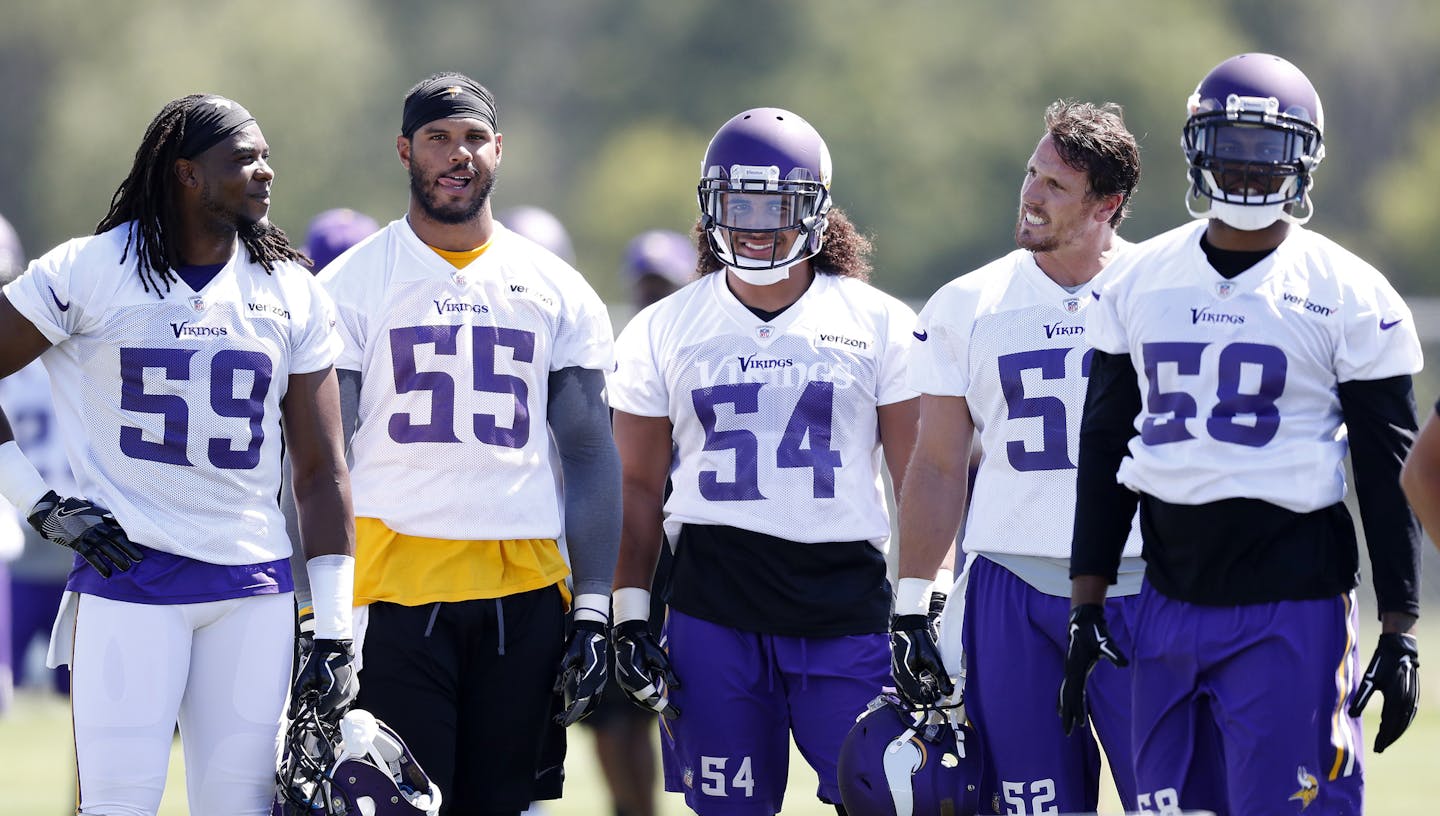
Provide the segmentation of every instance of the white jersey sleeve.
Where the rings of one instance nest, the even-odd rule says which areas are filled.
[[[1089,321],[1098,303],[1091,292],[1103,284],[1104,274],[1073,293],[1055,283],[1037,266],[1030,251],[1017,250],[940,288],[922,311],[912,353],[911,382],[924,394],[965,397],[983,453],[975,481],[962,544],[965,551],[1068,559],[1076,489],[1079,426],[1083,410],[1090,356],[1085,340]],[[1124,554],[1139,555],[1138,530],[1133,526]]]
[[[651,304],[629,321],[616,340],[616,369],[607,380],[612,384],[608,389],[612,408],[637,416],[662,417],[669,415],[670,397],[667,382],[657,362],[655,351],[652,345],[653,329],[651,323],[656,313],[658,304]]]
[[[889,348],[899,332],[912,330],[913,313],[895,299],[860,281],[820,273],[800,300],[768,323],[750,311],[729,292],[722,273],[711,273],[642,312],[624,329],[618,342],[618,369],[610,380],[611,404],[618,410],[645,416],[669,416],[677,455],[665,525],[672,538],[684,523],[733,526],[798,542],[868,541],[883,548],[890,528],[883,492],[877,407],[884,402],[911,398],[915,393],[904,384],[903,355]]]
[[[377,518],[402,534],[455,540],[558,538],[562,531],[560,503],[546,420],[550,371],[573,366],[607,370],[615,356],[613,333],[599,297],[578,272],[552,254],[499,225],[488,250],[459,271],[421,241],[402,218],[384,228],[325,269],[320,279],[334,300],[344,346],[339,366],[361,372],[360,423],[352,440],[352,488],[357,516]]]
[[[291,373],[328,367],[340,345],[330,328],[329,309],[305,268],[284,262],[268,273],[240,250],[198,293],[179,280],[159,291],[146,291],[137,272],[133,247],[122,263],[128,224],[98,236],[69,241],[39,260],[4,292],[16,309],[54,343],[41,357],[53,384],[56,416],[79,493],[110,509],[133,540],[156,549],[215,564],[248,564],[284,558],[291,551],[277,503],[281,442],[280,405]]]
[[[1128,260],[1129,274],[1111,281],[1101,298],[1114,298],[1113,337],[1123,337],[1138,375],[1143,403],[1129,451],[1118,475],[1127,486],[1175,504],[1200,504],[1236,497],[1257,498],[1297,512],[1310,512],[1341,501],[1347,491],[1343,463],[1347,448],[1337,389],[1341,381],[1413,374],[1422,367],[1421,351],[1409,311],[1378,271],[1322,236],[1296,226],[1277,249],[1253,267],[1228,280],[1211,267],[1199,243],[1207,222],[1197,221],[1142,243]]]

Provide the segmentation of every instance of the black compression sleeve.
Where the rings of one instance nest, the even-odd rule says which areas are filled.
[[[1417,432],[1416,407],[1411,376],[1405,375],[1378,380],[1342,382],[1337,390],[1347,428],[1357,497],[1371,565],[1379,612],[1419,614],[1420,529],[1399,484],[1400,471]]]
[[[1135,435],[1134,422],[1141,408],[1138,378],[1128,355],[1113,355],[1098,351],[1093,351],[1083,417],[1080,431],[1077,488],[1070,575],[1102,575],[1114,584],[1125,544],[1138,503],[1138,495],[1116,481],[1117,470],[1127,453],[1129,440]]]

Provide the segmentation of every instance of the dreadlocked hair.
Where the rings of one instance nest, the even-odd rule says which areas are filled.
[[[820,253],[811,258],[812,267],[820,274],[832,274],[868,282],[872,268],[869,258],[873,248],[871,240],[855,226],[840,207],[832,207],[827,214],[828,224]],[[723,268],[723,264],[713,251],[701,221],[697,221],[693,231],[698,253],[697,276],[702,276]]]
[[[176,203],[178,181],[173,169],[184,139],[187,114],[207,94],[193,94],[168,102],[150,123],[137,150],[129,173],[114,193],[108,212],[95,229],[97,235],[132,222],[121,257],[122,264],[133,248],[144,291],[163,297],[178,279],[174,269],[184,261],[166,238],[178,234],[180,221]],[[267,222],[238,226],[237,235],[249,254],[249,259],[271,273],[277,262],[288,261],[307,263],[308,259],[291,245],[283,230]]]

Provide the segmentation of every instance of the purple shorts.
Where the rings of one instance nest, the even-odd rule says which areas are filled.
[[[1131,759],[1130,708],[1130,672],[1101,660],[1085,686],[1092,728],[1064,735],[1056,707],[1068,641],[1069,598],[1042,594],[1005,568],[981,556],[970,567],[962,636],[966,657],[966,712],[982,739],[994,770],[1003,813],[1090,812],[1097,808],[1100,773],[1100,744],[1104,747],[1124,810],[1136,810],[1136,791]],[[1106,606],[1107,625],[1122,653],[1130,653],[1130,630],[1139,596],[1108,599]]]
[[[687,805],[699,814],[761,814],[771,816],[781,810],[788,773],[791,733],[802,755],[819,775],[818,798],[829,803],[840,803],[837,766],[841,743],[868,703],[890,682],[888,635],[877,634],[830,637],[793,637],[741,631],[670,610],[665,629],[669,655],[681,685],[671,694],[682,715],[661,725],[666,790],[684,793]]]
[[[1240,814],[1361,814],[1363,798],[1360,722],[1345,713],[1360,672],[1356,642],[1358,620],[1353,592],[1327,599],[1216,607],[1186,603],[1163,596],[1146,583],[1140,595],[1141,604],[1133,631],[1132,669],[1134,688],[1133,727],[1139,808],[1163,812],[1172,807]],[[1219,736],[1220,746],[1207,748],[1208,734]]]

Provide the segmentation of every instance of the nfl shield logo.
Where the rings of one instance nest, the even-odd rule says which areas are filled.
[[[774,329],[770,326],[761,326],[757,328],[757,336],[762,340],[768,340],[772,335]]]
[[[205,310],[207,305],[201,296],[194,296],[189,299],[189,303],[193,310],[197,312],[201,312]]]
[[[1063,307],[1066,312],[1072,314],[1078,312],[1081,300],[1078,298],[1069,298],[1063,301]]]
[[[467,280],[464,275],[458,273],[453,276],[454,283],[458,286],[466,286]]]
[[[1234,284],[1229,281],[1221,281],[1216,283],[1216,293],[1221,298],[1227,298],[1233,294],[1234,290]]]

